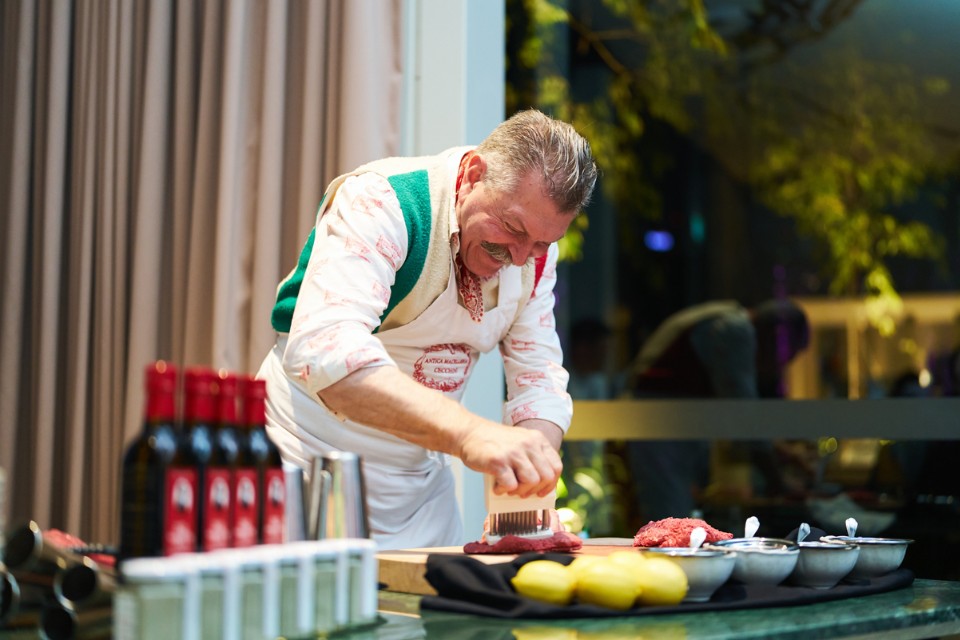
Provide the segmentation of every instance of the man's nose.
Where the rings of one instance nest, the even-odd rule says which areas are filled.
[[[531,246],[529,243],[515,243],[517,244],[512,244],[508,247],[511,256],[511,260],[514,265],[524,265],[530,256]]]
[[[532,257],[534,258],[539,257],[547,252],[548,246],[541,250],[538,249],[539,243],[529,240],[524,242],[518,242],[510,245],[509,250],[511,255],[511,259],[514,265],[523,265]]]

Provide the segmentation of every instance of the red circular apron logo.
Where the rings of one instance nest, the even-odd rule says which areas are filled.
[[[466,344],[440,344],[427,348],[424,353],[414,364],[413,376],[416,381],[429,388],[444,392],[450,392],[458,390],[465,382],[471,361],[470,350]]]

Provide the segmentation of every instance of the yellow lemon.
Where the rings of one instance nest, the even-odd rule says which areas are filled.
[[[556,605],[567,605],[571,601],[577,585],[577,576],[564,565],[548,560],[533,560],[521,566],[517,573],[510,581],[517,593],[535,600]]]
[[[582,604],[591,604],[613,609],[623,610],[628,609],[634,605],[640,592],[640,585],[631,569],[607,559],[589,565],[578,578],[577,589],[577,597]]]
[[[620,550],[612,553],[607,556],[607,560],[623,566],[629,570],[634,571],[640,571],[646,560],[640,552],[629,550]]]
[[[602,562],[603,558],[599,556],[594,556],[578,555],[567,567],[568,570],[573,572],[577,577],[579,579],[583,572],[598,562]]]
[[[636,576],[640,584],[642,591],[639,597],[639,603],[643,605],[672,605],[679,604],[687,594],[688,588],[688,579],[683,570],[675,563],[665,558],[646,558],[643,564],[637,571]]]

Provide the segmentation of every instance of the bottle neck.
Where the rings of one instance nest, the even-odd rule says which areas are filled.
[[[175,400],[175,394],[171,391],[150,391],[148,395],[146,406],[145,424],[149,426],[170,425],[174,423],[176,415]]]
[[[263,398],[253,397],[246,397],[244,404],[244,418],[243,422],[246,427],[252,430],[263,429],[265,424],[265,402]]]
[[[188,394],[184,403],[184,423],[187,428],[199,425],[212,425],[215,415],[213,398],[208,394],[197,394]]]
[[[226,396],[220,395],[218,402],[218,407],[216,425],[216,429],[235,429],[238,425],[236,406],[236,396]]]

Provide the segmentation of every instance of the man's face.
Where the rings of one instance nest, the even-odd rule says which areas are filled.
[[[544,194],[539,177],[532,174],[524,178],[513,194],[501,194],[487,188],[482,179],[485,172],[485,161],[475,154],[468,161],[458,196],[457,213],[460,229],[460,256],[466,268],[478,277],[487,278],[494,276],[502,267],[510,264],[523,265],[528,259],[546,254],[550,244],[562,238],[576,212],[560,212],[552,201]]]

